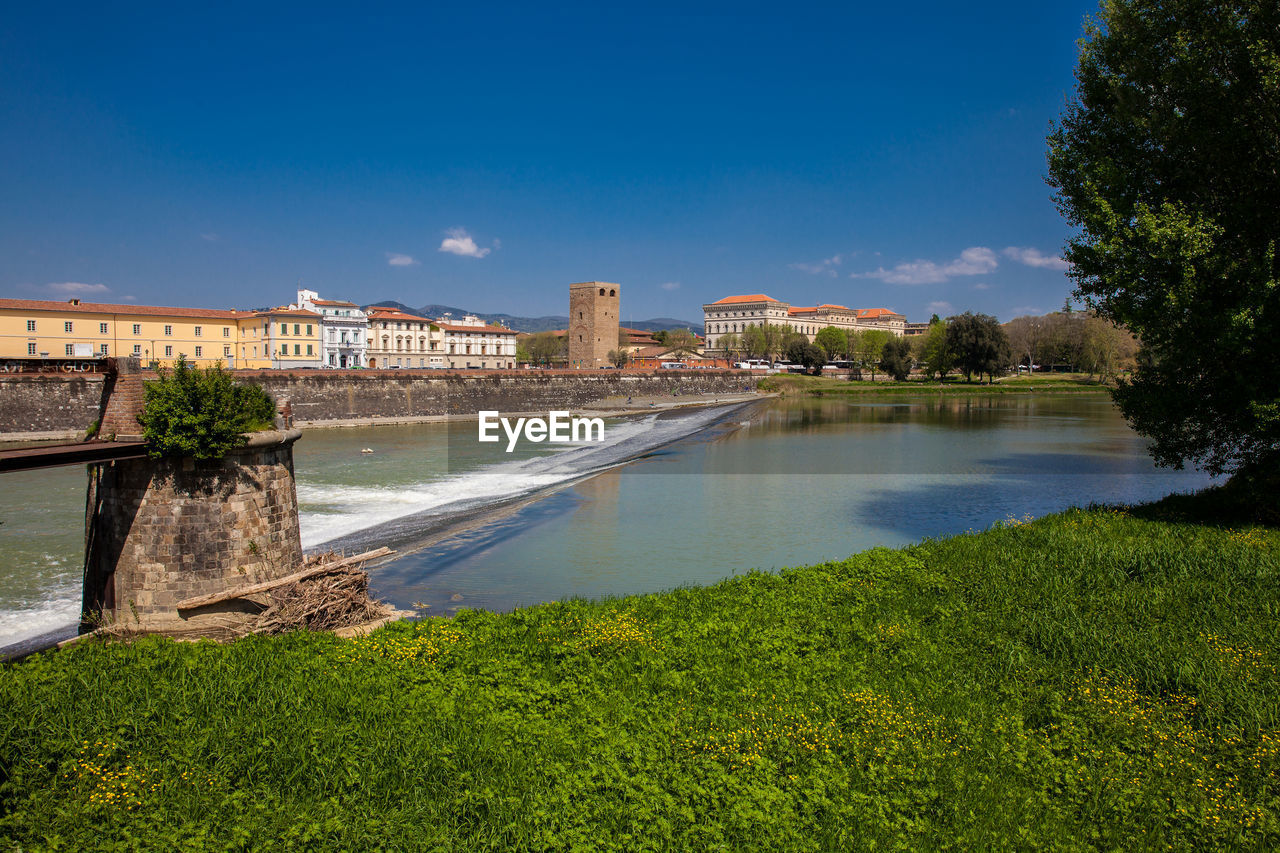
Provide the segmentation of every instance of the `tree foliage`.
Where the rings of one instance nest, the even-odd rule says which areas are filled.
[[[525,344],[531,360],[535,363],[546,365],[558,361],[563,361],[567,359],[567,338],[558,336],[553,332],[548,331],[534,334],[527,339]]]
[[[953,365],[950,352],[947,347],[946,330],[946,323],[938,318],[935,313],[926,332],[922,337],[920,360],[927,377],[941,379],[951,370]]]
[[[884,345],[893,337],[890,332],[879,329],[867,329],[860,331],[850,331],[849,336],[851,358],[858,364],[859,368],[869,370],[873,381],[882,358]]]
[[[629,351],[623,348],[608,351],[607,357],[611,364],[616,368],[621,369],[625,367],[630,359]]]
[[[897,381],[902,381],[908,378],[913,362],[910,342],[904,338],[895,336],[883,345],[880,366],[883,371],[890,375]]]
[[[158,379],[145,385],[145,411],[140,417],[149,453],[154,458],[165,456],[185,456],[200,459],[218,458],[246,442],[243,433],[270,428],[273,424],[276,411],[275,403],[266,391],[254,384],[237,385],[230,374],[219,365],[201,369],[192,366],[180,356],[172,372],[160,371]]]
[[[680,356],[696,352],[698,345],[698,340],[691,330],[683,328],[668,330],[665,334],[662,342],[668,349],[671,355]]]
[[[1048,138],[1049,181],[1061,212],[1078,231],[1065,249],[1077,295],[1104,317],[1135,332],[1143,343],[1135,378],[1117,387],[1115,401],[1136,429],[1153,440],[1151,450],[1158,463],[1177,467],[1190,460],[1215,473],[1257,467],[1274,470],[1280,457],[1280,361],[1273,356],[1280,325],[1280,170],[1280,6],[1271,0],[1110,0],[1087,30],[1079,55],[1076,96]]]
[[[814,373],[821,373],[822,367],[826,360],[826,354],[821,347],[808,341],[802,334],[788,343],[785,353],[788,362],[802,366],[807,370]]]
[[[973,374],[986,374],[993,379],[995,374],[1008,368],[1012,361],[1012,357],[1008,337],[996,319],[990,315],[967,313],[947,319],[945,336],[946,347],[955,364],[966,376],[966,381],[972,381]]]
[[[1064,311],[1038,316],[1021,316],[1005,324],[1015,363],[1022,365],[1037,365],[1040,369],[1063,368],[1073,371],[1079,370],[1104,377],[1113,377],[1136,366],[1137,341],[1131,333],[1093,312]]]
[[[838,359],[847,355],[849,350],[849,340],[845,331],[834,326],[827,326],[817,332],[814,343],[821,347],[830,359]]]
[[[726,333],[721,335],[717,339],[717,345],[731,358],[735,355],[743,351],[743,345],[741,336],[736,333]]]

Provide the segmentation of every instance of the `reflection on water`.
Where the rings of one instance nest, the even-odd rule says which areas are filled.
[[[403,607],[423,600],[435,614],[472,606],[502,609],[565,597],[636,593],[714,581],[739,572],[839,559],[863,549],[984,528],[1009,516],[1038,515],[1092,502],[1135,502],[1205,485],[1204,474],[1154,469],[1137,437],[1102,395],[900,399],[788,399],[763,402],[724,417],[686,412],[686,422],[650,417],[611,424],[609,448],[531,451],[512,459],[474,442],[475,423],[310,430],[295,447],[304,541],[311,546],[344,535],[366,537],[372,545],[401,536],[409,543],[431,512],[451,517],[504,496],[549,485],[562,489],[374,571],[374,592]],[[85,475],[79,467],[4,476],[0,510],[0,644],[75,620],[78,611]],[[611,468],[639,452],[641,459]],[[695,429],[693,437],[668,443]]]

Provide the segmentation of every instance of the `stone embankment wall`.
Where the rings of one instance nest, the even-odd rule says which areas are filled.
[[[482,409],[509,412],[545,412],[557,409],[579,410],[613,398],[728,393],[754,390],[759,377],[742,372],[701,370],[617,371],[468,371],[463,374],[443,371],[235,371],[237,379],[258,383],[278,399],[289,399],[297,421],[320,424],[329,421],[408,419],[448,415],[473,415]],[[51,437],[78,437],[99,417],[103,388],[102,376],[37,376],[0,377],[0,438]],[[143,380],[154,375],[142,372]]]
[[[53,374],[49,375],[0,375],[0,438],[82,437],[90,425],[98,418],[102,402],[105,378],[102,374],[79,374],[67,375]]]
[[[302,562],[292,451],[299,430],[255,433],[247,445],[219,460],[203,462],[190,459],[128,460],[91,465],[86,538],[84,613],[101,614],[108,621],[148,630],[193,630],[220,615],[206,609],[193,616],[180,615],[175,605],[181,600],[287,575],[297,570]]]

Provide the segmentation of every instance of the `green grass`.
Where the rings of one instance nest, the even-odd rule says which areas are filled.
[[[393,626],[357,642],[304,633],[221,645],[149,639],[130,644],[87,644],[0,670],[0,849],[243,849],[554,850],[1145,849],[1275,849],[1280,843],[1280,571],[1280,530],[1238,520],[1241,505],[1216,494],[1131,509],[1073,510],[1044,519],[773,574],[753,573],[709,587],[601,602],[571,601],[499,615],[480,612]]]
[[[1034,376],[1005,377],[990,385],[976,381],[969,383],[954,375],[940,381],[915,379],[899,382],[886,379],[857,381],[793,374],[780,374],[767,377],[759,382],[760,390],[794,395],[825,396],[868,394],[913,395],[994,395],[1014,393],[1103,393],[1109,387],[1097,379],[1083,374],[1050,374]]]

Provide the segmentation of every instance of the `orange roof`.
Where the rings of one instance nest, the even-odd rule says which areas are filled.
[[[303,309],[293,309],[286,307],[280,307],[278,308],[268,309],[252,312],[256,316],[286,316],[303,318],[317,320],[322,316],[316,312]]]
[[[881,307],[876,309],[859,309],[856,313],[859,318],[874,318],[886,315],[896,315],[896,312]]]
[[[313,299],[311,304],[326,306],[356,307],[354,303],[348,301]]]
[[[397,309],[372,307],[368,310],[367,315],[369,320],[389,320],[406,321],[436,325],[436,321],[426,317],[404,313]]]
[[[509,334],[516,335],[515,331],[504,327],[487,325],[478,326],[472,325],[445,323],[441,321],[432,321],[434,325],[446,331]]]
[[[834,309],[841,310],[850,310],[845,306],[833,304],[823,304],[818,306],[818,308]]]
[[[778,303],[780,301],[763,294],[752,294],[748,295],[737,295],[724,298],[712,304],[737,304],[742,303],[773,302]]]
[[[812,312],[816,311],[817,309],[813,307],[792,307],[788,309],[788,313],[791,314],[803,313]]]
[[[253,312],[238,312],[234,310],[191,308],[81,302],[74,304],[68,301],[9,299],[0,299],[0,309],[32,311],[75,312],[101,314],[125,314],[151,316],[223,319],[240,319],[252,315]]]

